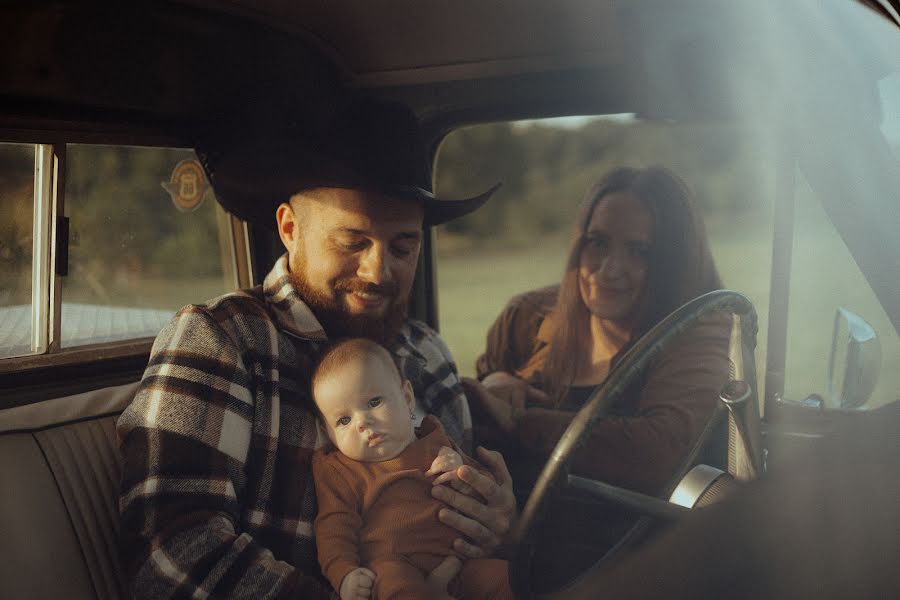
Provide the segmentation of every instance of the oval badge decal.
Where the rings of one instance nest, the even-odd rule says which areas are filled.
[[[206,192],[210,187],[200,163],[193,158],[180,161],[173,170],[169,181],[161,183],[162,187],[168,192],[175,206],[182,212],[190,212],[196,210],[202,202]]]

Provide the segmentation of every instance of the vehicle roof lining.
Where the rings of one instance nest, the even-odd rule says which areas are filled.
[[[226,14],[210,14],[182,6],[176,15],[161,4],[141,5],[133,11],[113,10],[103,5],[93,4],[39,6],[35,8],[4,9],[0,21],[0,50],[7,59],[0,64],[0,79],[5,83],[0,97],[4,112],[22,118],[65,120],[72,115],[112,115],[129,125],[173,123],[183,131],[184,124],[200,127],[231,119],[238,114],[263,119],[270,115],[313,111],[320,105],[328,106],[342,86],[341,75],[333,63],[302,38],[245,22]],[[259,90],[278,90],[278,94],[263,94]]]
[[[548,68],[572,68],[621,62],[621,34],[616,13],[618,1],[610,0],[562,0],[550,3],[540,0],[520,0],[514,3],[486,3],[479,0],[458,0],[449,3],[438,0],[393,0],[390,4],[349,0],[331,0],[327,2],[286,2],[282,0],[179,0],[178,3],[252,19],[271,27],[304,36],[335,62],[348,82],[354,85],[380,86],[475,78],[538,71]],[[568,35],[558,36],[557,31],[566,31]]]

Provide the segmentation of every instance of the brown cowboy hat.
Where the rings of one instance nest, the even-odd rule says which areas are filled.
[[[219,201],[225,209],[243,219],[275,228],[275,208],[298,192],[319,187],[333,187],[359,189],[420,201],[424,207],[424,225],[437,225],[470,213],[486,202],[501,183],[474,197],[458,200],[436,197],[432,191],[429,164],[418,121],[412,111],[403,104],[366,97],[355,97],[344,104],[319,126],[310,125],[301,133],[291,130],[259,132],[225,143],[198,143],[198,154]]]

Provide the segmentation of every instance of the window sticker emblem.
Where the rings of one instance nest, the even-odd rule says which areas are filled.
[[[175,206],[182,212],[192,212],[200,206],[207,191],[210,187],[203,170],[198,161],[193,159],[187,159],[179,162],[173,170],[169,181],[161,183],[162,187],[168,192]]]

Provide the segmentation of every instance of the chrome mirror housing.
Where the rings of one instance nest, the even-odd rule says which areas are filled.
[[[877,382],[881,364],[881,344],[873,327],[857,314],[839,307],[836,312],[834,323],[832,343],[828,372],[828,396],[829,408],[850,409],[862,407],[867,401],[872,393]]]

